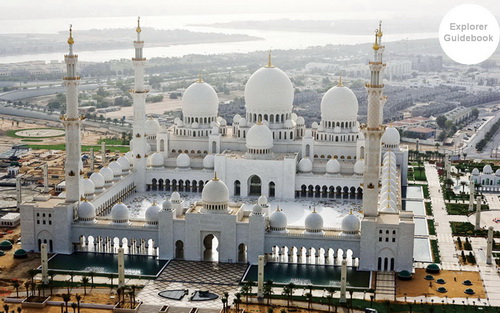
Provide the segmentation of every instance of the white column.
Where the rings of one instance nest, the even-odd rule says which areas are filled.
[[[46,162],[43,166],[43,170],[44,188],[44,193],[47,193],[49,191],[48,182],[48,165]]]
[[[475,230],[479,230],[480,229],[480,225],[481,207],[481,198],[479,195],[476,199],[476,206],[475,223]]]
[[[494,229],[491,225],[488,229],[487,248],[486,259],[486,263],[488,264],[492,264],[492,259],[493,259],[492,255],[493,245],[493,231]]]
[[[347,272],[347,262],[346,258],[343,258],[342,262],[341,273],[341,284],[340,297],[339,302],[342,303],[346,303],[346,298]]]
[[[101,144],[102,163],[100,164],[103,166],[105,166],[106,162],[106,144],[104,140]]]
[[[473,211],[474,198],[475,192],[475,184],[473,179],[471,178],[469,182],[469,204],[468,211],[471,212]]]
[[[124,259],[124,250],[123,248],[119,248],[118,251],[118,287],[124,287],[125,285],[125,278]]]
[[[258,258],[258,289],[257,294],[258,298],[262,298],[263,297],[264,277],[264,257],[263,255],[259,255]]]
[[[95,160],[94,149],[92,148],[90,148],[90,172],[94,172],[94,166]]]
[[[42,282],[43,284],[47,284],[49,283],[48,272],[48,256],[47,245],[48,244],[45,243],[41,244],[41,256],[42,276]]]
[[[23,175],[18,175],[16,178],[16,204],[18,209],[19,209],[22,202],[22,197],[21,180],[21,176]]]

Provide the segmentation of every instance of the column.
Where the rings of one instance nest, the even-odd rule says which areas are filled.
[[[264,275],[264,257],[263,255],[259,255],[258,258],[258,289],[257,294],[258,298],[262,298],[263,296]]]
[[[42,276],[42,282],[43,284],[47,284],[49,283],[48,270],[48,256],[47,245],[48,244],[45,243],[41,244],[41,256]]]
[[[118,251],[118,287],[124,287],[125,285],[124,263],[124,250],[123,248],[119,248]]]
[[[488,229],[487,248],[486,259],[486,263],[490,265],[492,264],[492,260],[493,240],[493,231],[494,229],[491,225]]]
[[[347,268],[347,262],[346,258],[343,258],[342,262],[341,275],[341,284],[340,297],[339,302],[342,303],[346,303],[346,292]]]
[[[479,230],[480,228],[480,224],[481,206],[481,198],[479,195],[476,199],[476,206],[475,223],[475,230]]]

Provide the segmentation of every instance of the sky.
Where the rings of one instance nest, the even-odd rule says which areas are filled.
[[[496,16],[500,16],[500,5],[498,0],[482,0],[478,1],[456,0],[319,0],[176,0],[80,0],[45,0],[41,1],[31,0],[0,0],[0,19],[36,19],[43,18],[129,16],[140,15],[144,16],[151,15],[161,16],[176,15],[263,13],[272,14],[319,14],[336,18],[357,19],[372,14],[378,16],[374,18],[406,18],[443,16],[450,9],[456,5],[464,3],[473,3],[481,5],[487,8]]]

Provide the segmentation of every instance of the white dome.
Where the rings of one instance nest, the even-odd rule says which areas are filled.
[[[182,110],[184,116],[201,117],[209,117],[216,116],[218,111],[219,100],[217,95],[213,87],[208,84],[204,82],[195,82],[188,87],[185,91],[182,98]]]
[[[324,124],[319,124],[318,129],[318,131],[323,132],[325,129],[323,125]]]
[[[219,134],[219,128],[217,126],[213,126],[211,132],[212,135],[216,135]]]
[[[362,175],[364,172],[364,167],[365,163],[364,159],[361,159],[357,161],[354,166],[354,173],[358,175]]]
[[[317,122],[313,122],[311,126],[313,129],[317,129],[318,127],[318,123]]]
[[[296,123],[293,121],[289,119],[287,120],[286,120],[284,124],[284,128],[289,129],[293,128],[294,126],[295,128]]]
[[[262,215],[263,211],[262,206],[258,203],[257,203],[253,206],[252,210],[252,214],[257,215]]]
[[[267,206],[268,202],[268,200],[266,196],[265,195],[261,195],[261,197],[260,195],[257,201],[258,204],[262,206]]]
[[[488,164],[484,166],[483,169],[483,174],[488,174],[488,175],[493,173],[492,167]]]
[[[256,124],[251,127],[246,136],[246,147],[249,149],[272,149],[273,145],[273,136],[271,130],[266,125],[262,124]]]
[[[86,195],[90,195],[95,193],[95,186],[94,182],[91,179],[85,178],[83,180],[83,186],[84,194]]]
[[[150,118],[145,122],[144,126],[146,136],[152,136],[157,134],[161,129],[161,127],[159,123],[156,119]]]
[[[151,145],[148,143],[146,143],[146,154],[149,154],[151,151]]]
[[[392,151],[388,151],[384,153],[383,159],[384,161],[388,159],[392,159],[395,160],[396,158],[396,156],[394,152]]]
[[[202,202],[210,204],[221,204],[229,202],[229,192],[228,188],[224,182],[215,177],[208,182],[204,187],[202,193]]]
[[[336,133],[341,133],[341,129],[340,126],[335,126],[333,132]]]
[[[307,129],[305,132],[305,136],[303,137],[310,138],[312,137],[312,131],[311,129]]]
[[[309,157],[305,157],[301,159],[298,165],[298,167],[299,171],[305,173],[309,173],[312,171],[313,165],[311,160]]]
[[[214,167],[214,159],[215,159],[213,154],[208,154],[204,157],[203,162],[203,167],[206,169],[213,169]]]
[[[323,219],[321,215],[315,211],[313,211],[306,217],[305,222],[305,226],[306,232],[312,233],[316,233],[324,231],[323,230]]]
[[[133,165],[134,163],[134,156],[132,151],[128,151],[125,155],[125,156],[129,162],[130,165]]]
[[[91,202],[85,201],[81,202],[80,202],[78,210],[78,216],[79,220],[83,221],[87,221],[94,220],[96,214],[94,205]]]
[[[107,166],[112,170],[114,177],[118,177],[121,176],[123,171],[120,165],[117,161],[113,161]]]
[[[170,201],[175,202],[181,202],[181,197],[179,193],[179,192],[176,191],[171,194]]]
[[[103,177],[106,183],[107,182],[113,181],[114,177],[114,175],[113,170],[106,166],[100,169],[99,172]]]
[[[500,168],[496,170],[495,174],[496,176],[500,176]]]
[[[174,120],[174,123],[179,127],[183,127],[184,125],[183,121],[181,119],[177,118]]]
[[[352,212],[346,216],[342,219],[341,228],[343,233],[346,234],[355,234],[359,232],[360,228],[360,222],[359,218],[352,214]]]
[[[226,126],[227,125],[227,121],[223,118],[221,120],[220,118],[219,125],[222,126]]]
[[[191,162],[190,158],[187,154],[183,153],[182,153],[180,154],[179,154],[176,160],[176,163],[177,167],[182,168],[186,168],[190,167],[190,162]]]
[[[287,224],[287,218],[283,211],[279,209],[279,206],[270,216],[269,221],[271,230],[278,231],[282,231],[286,230]]]
[[[480,171],[479,173],[479,169],[475,168],[472,170],[472,175],[477,176],[475,175],[479,175]]]
[[[239,114],[235,114],[233,118],[233,123],[239,123],[240,119],[241,119],[241,115]]]
[[[327,91],[324,95],[321,102],[321,116],[322,120],[337,121],[352,121],[357,119],[358,109],[358,101],[355,95],[348,87],[342,86],[335,86]]]
[[[391,126],[390,126],[385,129],[385,131],[383,135],[382,134],[381,140],[382,144],[386,145],[387,146],[396,146],[400,144],[400,136],[399,131],[395,128]]]
[[[283,71],[276,67],[262,67],[251,75],[246,84],[244,94],[247,112],[280,113],[291,112],[294,98],[294,89],[292,83],[287,75]]]
[[[299,116],[296,121],[297,125],[304,125],[305,123],[305,119],[301,116]]]
[[[332,174],[341,172],[340,171],[340,164],[337,159],[331,159],[327,162],[326,167],[326,172]]]
[[[111,212],[111,218],[114,223],[127,223],[129,218],[129,212],[128,208],[125,204],[121,203],[117,203],[112,207]]]
[[[163,167],[164,165],[164,158],[162,154],[158,152],[154,152],[150,157],[150,165],[153,167]]]
[[[391,203],[393,202],[387,201],[382,205],[381,203],[380,210],[378,211],[388,213],[393,213],[397,212],[396,206]]]
[[[242,127],[247,127],[247,122],[246,118],[242,117],[239,121],[239,126]]]
[[[168,211],[172,210],[172,202],[169,200],[165,200],[162,204],[162,209],[166,211]]]
[[[105,183],[105,180],[102,174],[98,172],[94,172],[90,177],[89,179],[93,181],[94,185],[95,188],[98,189],[103,188]]]
[[[191,128],[196,129],[200,128],[199,127],[199,123],[198,122],[194,122],[191,124]]]
[[[128,157],[126,156],[120,156],[117,160],[117,161],[120,165],[123,171],[129,171],[130,169],[130,162]]]
[[[148,207],[145,213],[145,219],[148,224],[157,224],[158,222],[158,214],[161,209],[160,208],[156,203],[154,203],[149,207]]]

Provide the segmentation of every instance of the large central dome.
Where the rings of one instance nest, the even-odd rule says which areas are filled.
[[[182,100],[182,108],[184,116],[195,117],[209,117],[216,116],[218,112],[219,99],[214,89],[208,84],[202,81],[197,81],[189,86],[184,92]]]
[[[246,84],[244,93],[247,113],[291,113],[294,96],[294,89],[292,83],[287,75],[283,71],[276,67],[269,66],[267,67],[263,67],[253,73]]]
[[[330,88],[324,95],[321,102],[321,117],[323,121],[353,121],[357,120],[358,108],[358,101],[354,93],[349,88],[341,85]]]

